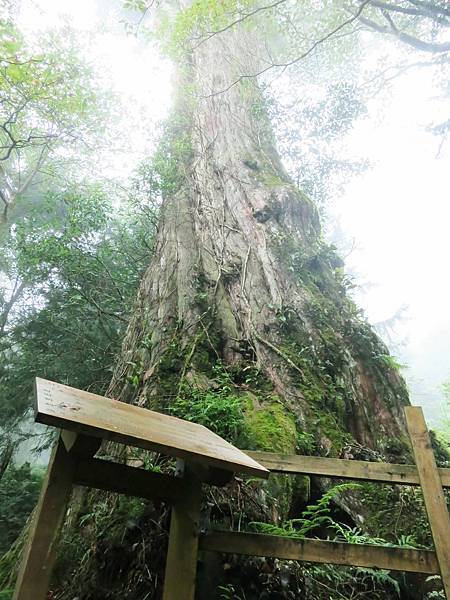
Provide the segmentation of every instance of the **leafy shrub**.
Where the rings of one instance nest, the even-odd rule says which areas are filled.
[[[242,406],[242,401],[237,395],[233,395],[230,391],[221,389],[220,391],[210,390],[204,391],[199,389],[191,388],[183,397],[179,397],[171,407],[171,414],[184,419],[204,425],[217,434],[229,441],[236,442],[243,435],[245,421]]]
[[[214,383],[216,387],[207,389],[202,389],[186,382],[181,386],[180,393],[170,409],[172,415],[206,426],[212,431],[229,441],[234,443],[243,442],[246,430],[242,399],[236,392],[228,373],[220,363],[213,367]]]

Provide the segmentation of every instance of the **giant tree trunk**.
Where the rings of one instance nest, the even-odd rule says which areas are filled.
[[[240,402],[244,423],[238,435],[230,434],[231,440],[249,448],[288,453],[313,453],[335,456],[375,451],[388,456],[406,451],[402,406],[408,402],[404,382],[390,363],[387,349],[362,318],[348,295],[341,261],[322,239],[317,209],[290,180],[278,157],[263,97],[255,79],[243,79],[227,91],[215,95],[243,74],[257,70],[257,53],[249,32],[229,31],[199,46],[179,68],[177,105],[166,145],[171,181],[166,181],[155,255],[142,280],[135,309],[109,391],[115,398],[165,412],[182,403],[188,414],[191,402],[229,395]],[[300,486],[278,485],[272,488],[276,506],[271,507],[272,519],[287,516]],[[350,500],[348,510],[359,510]]]
[[[227,32],[227,37],[217,35],[199,47],[184,65],[179,79],[180,95],[172,131],[172,159],[177,176],[173,183],[174,192],[164,198],[155,256],[142,281],[136,307],[109,392],[123,400],[166,411],[187,386],[209,386],[215,364],[219,362],[232,372],[237,391],[245,397],[244,407],[250,429],[270,414],[276,423],[270,436],[255,431],[249,442],[267,449],[294,452],[304,432],[313,435],[317,453],[339,455],[347,443],[354,443],[386,453],[403,447],[404,428],[402,406],[408,401],[404,383],[389,359],[387,349],[362,318],[348,295],[341,261],[323,240],[316,207],[291,182],[279,160],[260,88],[253,79],[244,79],[226,91],[215,95],[244,73],[254,72],[257,67],[249,33]],[[257,383],[245,385],[245,372],[251,368],[260,371]]]

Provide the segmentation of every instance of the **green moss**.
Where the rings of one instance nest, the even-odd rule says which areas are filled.
[[[321,446],[325,446],[321,438],[325,438],[328,440],[329,446],[327,454],[330,456],[339,456],[344,446],[352,442],[353,441],[352,437],[343,427],[334,414],[322,411],[316,411],[312,425],[313,431],[317,432],[318,440],[318,444]]]
[[[291,454],[295,453],[297,438],[297,432],[294,417],[279,400],[276,395],[272,395],[262,401],[252,394],[247,394],[246,400],[245,417],[248,440],[248,448],[250,449]],[[284,519],[289,512],[296,486],[296,478],[283,475],[271,475],[266,486],[266,490],[279,516]]]
[[[185,353],[181,352],[177,335],[173,335],[171,341],[165,351],[162,355],[155,369],[155,378],[157,382],[159,395],[162,400],[161,405],[162,409],[169,404],[171,399],[175,398],[178,391],[179,379],[184,366],[185,357]]]
[[[290,454],[294,453],[297,441],[297,434],[294,416],[288,412],[284,405],[278,400],[277,396],[273,395],[259,404],[255,396],[248,394],[246,403],[245,414],[245,418],[250,445],[250,449]]]
[[[266,172],[268,173],[264,173],[262,178],[264,183],[267,187],[277,187],[284,186],[286,185],[286,181],[285,181],[278,175],[272,172]]]

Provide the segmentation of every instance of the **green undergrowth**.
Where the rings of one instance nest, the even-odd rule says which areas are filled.
[[[293,595],[310,600],[330,600],[330,598],[342,598],[365,597],[375,599],[391,599],[401,597],[409,597],[405,578],[387,570],[338,566],[334,565],[310,565],[298,563],[284,567],[281,561],[278,567],[281,574],[286,567],[283,584],[274,577],[269,584],[275,591],[277,585],[290,589]],[[301,512],[299,517],[282,522],[278,524],[261,522],[251,522],[249,528],[262,534],[275,535],[300,540],[306,538],[315,538],[332,540],[352,544],[365,544],[389,547],[414,548],[420,547],[413,536],[399,535],[395,540],[389,540],[377,535],[373,535],[354,526],[340,522],[334,512],[334,503],[341,494],[357,493],[364,489],[364,485],[352,483],[335,485],[314,503],[309,505]],[[240,598],[242,588],[234,582],[220,588],[222,590],[233,589],[235,596],[229,597]],[[224,594],[219,598],[229,598]]]
[[[179,395],[169,409],[170,414],[203,425],[227,440],[241,446],[246,443],[247,433],[242,399],[234,392],[230,386],[226,385],[217,390],[211,389],[205,390],[183,383]]]
[[[16,572],[18,561],[20,560],[23,544],[21,540],[19,543],[15,543],[4,555],[0,557],[0,589],[5,593],[13,587],[15,582]]]
[[[298,448],[299,438],[295,416],[291,413],[275,393],[272,385],[259,369],[246,363],[236,364],[229,367],[212,355],[210,344],[199,336],[195,341],[195,353],[191,352],[193,347],[187,348],[183,356],[172,354],[174,347],[169,347],[159,366],[157,377],[162,379],[164,374],[164,392],[167,394],[168,378],[171,374],[172,400],[165,410],[172,415],[204,425],[240,448],[288,454],[294,454]],[[306,502],[309,492],[309,478],[273,475],[265,485],[268,495],[280,514],[287,514],[293,494],[301,495]],[[186,367],[186,358],[192,355],[193,370]],[[303,438],[304,442],[312,443],[306,433]],[[186,376],[180,381],[180,374],[184,371]]]
[[[342,526],[332,519],[330,504],[342,491],[359,489],[359,484],[348,483],[335,486],[329,490],[314,504],[308,505],[302,512],[300,518],[291,519],[279,524],[275,524],[256,522],[250,523],[250,527],[261,533],[299,539],[302,539],[324,527],[331,529],[336,526]]]
[[[17,566],[23,545],[26,526],[38,498],[44,475],[43,468],[32,468],[28,463],[18,466],[11,463],[0,481],[0,590],[4,590],[4,598],[9,598],[7,590],[13,587]]]
[[[298,440],[295,418],[287,409],[280,399],[273,391],[273,387],[261,374],[258,370],[245,367],[240,371],[238,364],[229,369],[219,361],[209,369],[208,374],[203,377],[196,373],[180,385],[175,399],[168,409],[169,414],[204,425],[234,444],[250,450],[260,450],[290,454],[295,453]]]
[[[394,486],[371,483],[363,483],[359,494],[359,498],[365,514],[364,529],[373,535],[377,535],[392,542],[402,536],[408,536],[414,541],[414,545],[428,548],[432,547],[432,539],[421,489],[407,486]]]
[[[44,475],[44,468],[32,468],[29,463],[25,463],[19,466],[10,463],[0,482],[0,555],[7,551],[19,535],[28,518],[36,504]]]
[[[161,514],[156,512],[153,505],[141,499],[100,493],[92,491],[85,495],[76,523],[64,531],[60,544],[57,563],[54,571],[52,589],[64,590],[64,597],[97,598],[120,598],[124,597],[136,600],[143,598],[152,584],[152,576],[145,566],[148,560],[157,571],[163,568],[161,555],[165,555],[165,547],[167,535],[162,527]]]

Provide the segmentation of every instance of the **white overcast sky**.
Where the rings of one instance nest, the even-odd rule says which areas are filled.
[[[410,383],[412,402],[424,406],[428,420],[437,427],[445,414],[441,383],[450,377],[450,278],[448,269],[450,216],[450,141],[436,158],[439,140],[426,131],[427,124],[443,115],[442,121],[449,116],[450,106],[436,99],[437,91],[432,87],[430,71],[416,70],[395,81],[391,95],[376,96],[369,104],[369,115],[358,123],[347,140],[349,151],[369,159],[373,167],[349,184],[331,208],[330,215],[339,217],[345,234],[355,245],[347,260],[348,265],[358,273],[361,282],[370,282],[370,289],[356,296],[372,323],[388,318],[402,305],[408,305],[407,318],[400,326],[398,334],[407,338],[407,345],[401,358],[408,366],[404,373]],[[133,168],[145,149],[151,147],[154,124],[167,116],[171,95],[169,63],[162,61],[151,47],[125,34],[117,12],[110,8],[116,4],[102,0],[24,0],[21,4],[20,24],[29,34],[61,23],[64,14],[72,27],[84,32],[96,32],[89,58],[102,66],[105,84],[112,86],[141,125],[129,127],[129,145],[136,150],[117,157],[111,168],[125,173]]]

